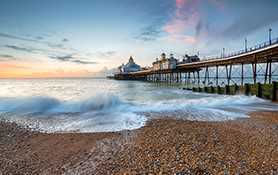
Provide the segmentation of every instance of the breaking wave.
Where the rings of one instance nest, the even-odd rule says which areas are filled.
[[[202,96],[196,92],[193,98],[188,98],[156,100],[147,99],[143,101],[137,101],[131,102],[120,98],[112,94],[98,94],[87,99],[71,100],[60,100],[56,98],[39,96],[35,97],[17,98],[0,98],[0,117],[5,117],[12,121],[48,132],[69,132],[73,131],[84,132],[95,132],[118,131],[126,129],[135,129],[143,126],[149,117],[176,117],[190,120],[209,121],[214,121],[229,120],[241,117],[247,117],[247,112],[259,110],[273,109],[273,106],[269,106],[266,101],[256,97],[240,96],[242,95],[230,96],[216,95]]]
[[[92,97],[78,101],[61,101],[58,99],[50,97],[42,97],[38,96],[38,97],[15,98],[0,98],[0,111],[6,112],[23,113],[82,113],[92,111],[104,110],[108,110],[112,108],[117,107],[124,104],[117,96],[109,95],[98,95],[93,97]]]

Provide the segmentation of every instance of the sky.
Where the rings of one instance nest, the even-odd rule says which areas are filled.
[[[162,0],[30,0],[0,0],[0,78],[59,77],[85,77],[102,76],[128,61],[129,56],[133,56],[135,62],[143,66],[151,66],[152,62],[163,52],[167,54],[173,53],[176,58],[182,59],[182,55],[187,54],[191,55],[199,53],[201,59],[220,55],[224,47],[226,53],[244,49],[244,39],[247,38],[248,47],[268,40],[269,35],[268,30],[272,27],[272,38],[278,37],[278,0],[272,0]]]

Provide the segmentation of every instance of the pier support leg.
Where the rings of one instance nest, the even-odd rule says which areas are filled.
[[[216,84],[218,87],[218,77],[219,79],[218,74],[218,64],[216,67]]]
[[[254,84],[256,84],[257,74],[257,63],[255,62],[256,63],[252,63],[253,77]]]
[[[271,84],[272,78],[272,61],[270,58],[269,63],[269,74],[268,72],[269,80],[269,84]]]
[[[268,75],[269,61],[267,60],[266,64],[265,75],[264,84],[268,83],[267,82]]]
[[[190,80],[191,72],[188,72],[188,85],[190,85]]]
[[[230,84],[231,77],[232,65],[229,66],[229,71],[228,69],[228,65],[224,66],[226,67],[226,72],[228,87]]]
[[[200,84],[200,78],[199,71],[197,71],[198,84],[198,88]]]
[[[241,86],[243,86],[244,80],[244,64],[242,62],[241,67]]]
[[[204,86],[206,86],[206,81],[208,78],[208,83],[209,81],[209,74],[208,67],[207,65],[205,72]]]

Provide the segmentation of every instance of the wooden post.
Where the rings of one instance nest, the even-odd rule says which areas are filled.
[[[277,100],[278,91],[277,93],[278,89],[278,82],[274,81],[272,83],[272,101],[277,101],[278,99]]]
[[[235,86],[235,94],[237,94],[239,90],[239,86],[237,84],[233,85]]]
[[[215,90],[213,86],[211,86],[211,93],[215,93]]]
[[[247,82],[245,85],[245,95],[250,95],[250,86]]]
[[[204,90],[207,94],[208,90],[208,87],[206,86],[204,88]]]
[[[261,83],[258,83],[257,86],[257,97],[262,98],[262,87]]]
[[[221,94],[221,88],[218,84],[217,89],[217,93],[220,94]]]
[[[225,87],[225,92],[226,94],[230,94],[230,87],[231,86],[227,85]]]

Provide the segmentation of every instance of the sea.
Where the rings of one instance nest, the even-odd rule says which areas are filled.
[[[201,93],[197,93],[183,89],[184,84],[174,85],[137,81],[120,81],[103,78],[59,78],[55,79],[0,79],[0,119],[15,122],[20,125],[44,132],[50,133],[57,132],[106,132],[137,129],[145,125],[147,121],[156,118],[168,117],[196,121],[219,121],[232,120],[249,117],[248,113],[253,111],[268,110],[277,110],[278,106],[268,100],[261,99],[254,96],[234,95],[233,96]]]

